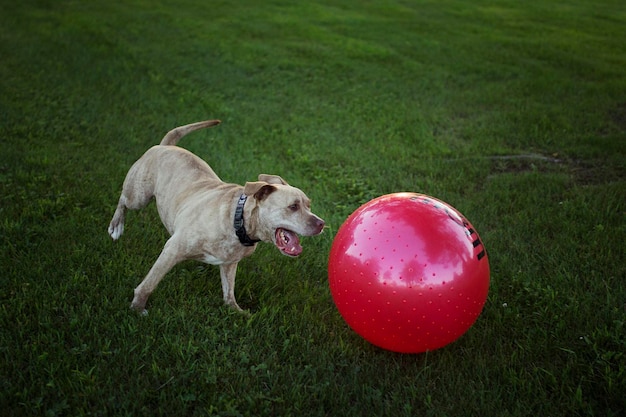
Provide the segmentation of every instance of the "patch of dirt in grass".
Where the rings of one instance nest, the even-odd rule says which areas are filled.
[[[607,161],[599,160],[586,160],[582,161],[572,161],[569,165],[571,174],[577,184],[584,185],[592,185],[603,184],[621,181],[626,181],[626,166],[622,164],[618,166],[612,164]]]
[[[608,113],[613,123],[622,131],[626,131],[626,101],[617,106],[617,107]]]
[[[518,173],[531,172],[554,173],[560,172],[567,173],[571,176],[574,182],[579,185],[594,185],[622,181],[626,181],[626,167],[624,164],[616,165],[607,160],[598,159],[590,160],[581,160],[565,159],[559,158],[559,154],[554,154],[549,156],[538,154],[523,154],[519,155],[510,155],[492,156],[488,158],[492,161],[491,175],[496,175],[506,173]]]
[[[517,155],[503,155],[487,157],[492,161],[491,174],[515,173],[534,172],[554,172],[562,169],[562,160],[558,158],[557,154],[548,156],[537,154],[521,154]]]

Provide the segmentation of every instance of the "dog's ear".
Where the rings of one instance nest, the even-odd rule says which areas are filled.
[[[258,175],[258,180],[261,181],[265,182],[269,184],[275,184],[288,185],[286,181],[279,176],[275,175],[263,174]]]
[[[246,182],[244,189],[244,194],[249,195],[253,195],[255,199],[260,201],[266,198],[268,195],[277,190],[277,188],[270,184],[264,181],[257,182]]]

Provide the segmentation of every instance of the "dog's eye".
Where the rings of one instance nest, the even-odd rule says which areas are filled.
[[[289,209],[292,211],[298,211],[299,209],[299,204],[297,203],[295,203],[291,205],[290,204]]]

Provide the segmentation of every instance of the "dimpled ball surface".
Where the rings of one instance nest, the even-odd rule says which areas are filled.
[[[397,193],[379,197],[365,204],[352,213],[339,229],[331,247],[328,271],[331,294],[340,314],[351,328],[369,342],[384,349],[406,353],[418,353],[438,349],[456,340],[472,326],[481,312],[487,298],[490,276],[488,258],[483,244],[473,226],[453,207],[433,197],[415,193]]]

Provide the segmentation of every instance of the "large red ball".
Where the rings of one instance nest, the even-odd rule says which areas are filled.
[[[349,326],[369,342],[382,348],[402,353],[418,353],[440,348],[456,340],[472,326],[481,312],[487,298],[490,273],[488,260],[484,246],[473,226],[453,207],[433,197],[414,193],[397,193],[379,197],[365,204],[352,213],[339,229],[331,247],[328,270],[331,294],[340,313]]]

